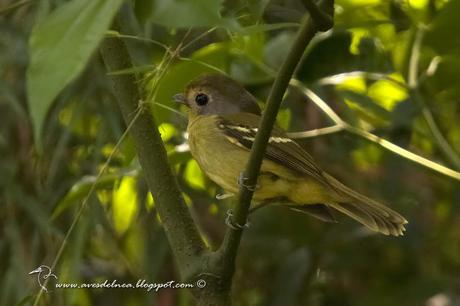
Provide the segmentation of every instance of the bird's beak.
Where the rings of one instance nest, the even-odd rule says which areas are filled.
[[[185,98],[185,95],[182,93],[178,93],[173,96],[173,100],[177,103],[183,104],[188,106],[187,102]]]

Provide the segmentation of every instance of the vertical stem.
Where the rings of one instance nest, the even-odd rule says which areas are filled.
[[[288,55],[280,68],[269,95],[266,105],[250,155],[244,174],[244,183],[248,186],[255,186],[268,142],[284,94],[288,86],[292,76],[306,48],[319,29],[324,30],[332,26],[330,18],[321,19],[323,15],[316,11],[310,16],[306,16],[303,21]],[[223,266],[225,276],[230,280],[233,275],[236,256],[242,235],[242,229],[233,229],[229,228],[226,233],[224,240],[218,252],[219,261]],[[246,223],[249,210],[254,191],[249,188],[241,186],[237,202],[234,209],[233,222],[241,225]],[[323,1],[320,5],[320,7],[333,5],[333,1]]]
[[[115,95],[126,123],[130,124],[136,114],[140,111],[141,113],[132,125],[131,134],[145,178],[156,204],[157,209],[177,262],[182,276],[187,275],[197,257],[204,252],[206,248],[184,201],[180,191],[175,177],[169,165],[166,152],[156,125],[147,104],[142,102],[135,77],[131,74],[112,75],[111,78]],[[109,72],[131,68],[132,65],[128,51],[124,43],[119,38],[106,38],[102,43],[100,49],[104,62]],[[138,106],[144,109],[139,111]]]

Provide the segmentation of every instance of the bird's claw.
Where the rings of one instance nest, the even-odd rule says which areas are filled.
[[[244,182],[248,180],[248,178],[244,176],[244,172],[241,172],[239,176],[237,181],[238,185],[243,187],[253,192],[259,188],[259,186],[257,185],[249,185]]]
[[[229,227],[234,230],[241,230],[245,228],[249,228],[250,224],[251,223],[247,222],[243,225],[237,223],[232,220],[233,216],[233,213],[231,209],[230,208],[227,212],[227,216],[225,220],[225,224]]]
[[[218,194],[214,197],[218,200],[223,200],[234,196],[234,194],[230,193],[220,193]]]

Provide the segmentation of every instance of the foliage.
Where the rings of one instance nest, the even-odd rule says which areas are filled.
[[[153,111],[183,193],[210,245],[220,244],[225,228],[224,219],[233,199],[217,200],[214,196],[222,191],[202,174],[186,149],[185,112],[170,100],[191,78],[203,72],[224,71],[244,84],[263,105],[277,70],[286,55],[304,10],[301,1],[270,0],[262,1],[133,1],[122,17],[131,30],[125,34],[107,30],[122,1],[0,1],[0,150],[2,158],[0,165],[0,305],[29,305],[40,287],[28,273],[42,264],[51,265],[71,224],[91,189],[95,188],[55,270],[60,282],[87,283],[108,279],[134,283],[139,279],[159,283],[179,278],[153,202],[144,183],[131,140],[122,136],[125,129],[97,49],[103,35],[121,37],[127,43],[136,66],[120,73],[135,73],[140,79]],[[442,305],[454,305],[460,301],[460,256],[459,181],[442,173],[426,169],[348,130],[333,134],[299,140],[325,169],[359,191],[390,204],[410,221],[405,238],[392,238],[371,234],[352,222],[328,224],[279,208],[265,208],[253,214],[240,251],[234,288],[237,305],[435,305],[435,298],[449,301]],[[306,52],[296,76],[303,86],[312,90],[346,122],[360,131],[375,134],[401,147],[455,170],[459,170],[460,134],[459,117],[460,43],[457,18],[460,1],[336,0],[334,30],[320,35]],[[127,290],[61,289],[44,295],[42,303],[56,305],[146,305],[194,305],[186,290]],[[291,132],[329,127],[331,115],[315,105],[298,86],[290,87],[278,119]],[[106,171],[96,180],[105,163]]]

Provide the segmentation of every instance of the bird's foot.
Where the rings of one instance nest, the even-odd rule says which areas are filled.
[[[248,221],[244,224],[242,225],[237,223],[233,221],[233,212],[230,208],[227,212],[227,216],[225,220],[225,224],[229,227],[234,230],[241,230],[250,226],[250,222]]]
[[[239,185],[253,192],[257,190],[260,186],[256,185],[250,185],[245,183],[248,179],[248,178],[244,176],[244,172],[241,172],[239,176],[237,181],[238,185]]]
[[[220,193],[218,194],[214,197],[218,200],[223,200],[234,196],[234,194],[232,193]]]

